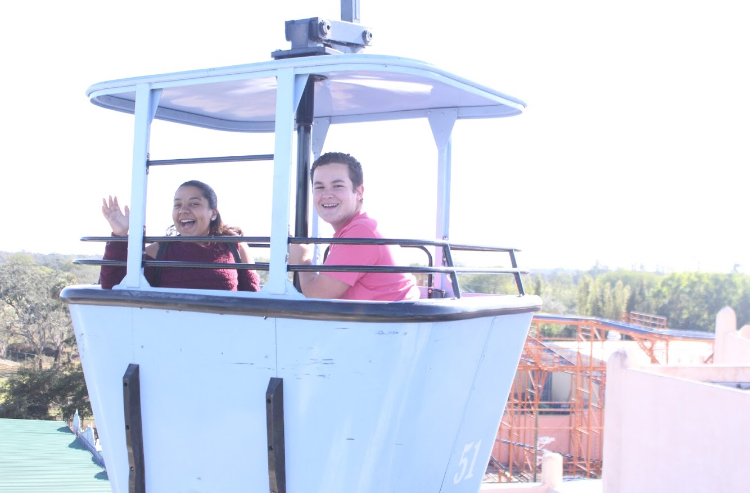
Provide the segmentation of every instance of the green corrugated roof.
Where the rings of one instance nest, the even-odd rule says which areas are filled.
[[[81,444],[65,422],[9,419],[0,419],[0,492],[25,493],[81,493],[96,492],[111,493],[110,484],[105,470],[94,461],[90,452]]]

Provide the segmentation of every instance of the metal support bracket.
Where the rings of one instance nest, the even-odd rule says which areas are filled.
[[[338,21],[315,17],[313,18],[285,21],[285,38],[292,43],[291,49],[274,51],[271,55],[275,59],[280,59],[304,56],[329,55],[347,53],[358,53],[371,43],[373,35],[369,29],[352,22]]]
[[[139,368],[138,364],[129,364],[123,378],[123,394],[126,440],[129,468],[129,478],[128,489],[129,493],[146,493],[144,455],[141,407]]]
[[[286,493],[285,456],[284,431],[283,388],[283,379],[279,378],[271,378],[266,393],[266,407],[267,429],[269,486],[270,493]]]

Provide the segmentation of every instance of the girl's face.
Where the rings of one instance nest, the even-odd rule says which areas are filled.
[[[199,188],[192,186],[179,187],[175,193],[173,211],[172,216],[175,227],[178,233],[183,236],[208,236],[209,234],[211,221],[216,217],[218,211],[210,208],[208,201],[203,195]]]

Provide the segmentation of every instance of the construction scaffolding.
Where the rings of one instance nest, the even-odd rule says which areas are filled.
[[[544,450],[552,450],[563,455],[564,475],[571,477],[600,478],[602,470],[602,449],[604,422],[604,394],[606,386],[606,360],[615,347],[610,344],[623,339],[634,341],[652,363],[669,363],[669,342],[676,340],[697,340],[712,343],[713,333],[666,330],[666,320],[659,317],[633,313],[620,322],[595,318],[548,315],[535,316],[522,354],[487,472],[486,480],[502,482],[515,481],[537,481],[541,476],[540,464]]]

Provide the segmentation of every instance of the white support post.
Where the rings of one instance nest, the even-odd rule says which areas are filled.
[[[313,138],[312,143],[312,148],[314,159],[317,159],[320,155],[325,142],[330,125],[330,117],[314,118],[313,132],[312,133]]]
[[[604,419],[606,425],[603,436],[603,463],[607,465],[602,476],[603,490],[609,493],[621,493],[622,473],[624,463],[622,453],[624,427],[623,423],[625,403],[628,398],[624,392],[623,381],[628,370],[632,365],[632,360],[625,349],[619,349],[609,357],[607,364],[607,383],[605,391],[605,397],[606,407]]]
[[[293,142],[295,112],[307,80],[307,75],[295,75],[294,70],[290,68],[279,70],[277,77],[274,163],[273,184],[272,221],[270,247],[269,278],[263,289],[267,294],[281,295],[298,293],[287,278],[288,239],[290,231],[290,195],[292,179],[291,173],[293,161]]]
[[[563,459],[561,454],[548,451],[545,451],[542,458],[542,484],[551,488],[556,488],[562,484],[563,478]]]
[[[147,184],[147,165],[150,137],[151,124],[158,106],[161,90],[152,90],[148,84],[140,84],[136,86],[135,118],[131,196],[128,240],[127,273],[123,280],[116,288],[123,289],[140,289],[148,285],[143,273],[143,245]]]
[[[457,118],[457,109],[430,110],[428,118],[438,151],[438,170],[436,222],[436,239],[448,240],[450,232],[450,207],[451,185],[451,137],[453,127]],[[442,248],[436,247],[434,254],[436,267],[444,265]],[[434,289],[443,289],[443,276],[435,276]]]

